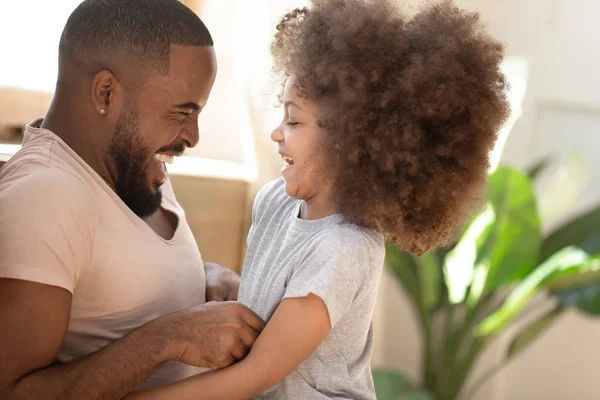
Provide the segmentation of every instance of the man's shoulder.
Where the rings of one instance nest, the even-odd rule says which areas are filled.
[[[79,177],[70,171],[50,163],[41,162],[37,159],[31,160],[24,158],[22,160],[16,159],[12,162],[7,163],[2,169],[0,176],[0,201],[3,207],[9,206],[13,209],[25,208],[31,211],[38,209],[42,211],[49,211],[64,207],[89,209],[95,202],[87,184]]]

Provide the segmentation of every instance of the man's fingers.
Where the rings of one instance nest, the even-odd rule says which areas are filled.
[[[226,299],[223,290],[219,290],[216,288],[212,288],[208,289],[207,287],[206,294],[206,298],[207,302],[212,301],[216,302],[220,302],[229,300],[230,299]]]
[[[262,332],[265,326],[265,322],[255,313],[251,310],[245,306],[240,304],[241,308],[241,315],[245,322],[253,329],[258,333]]]
[[[237,346],[232,350],[231,354],[234,358],[236,361],[240,361],[246,357],[248,351],[244,344],[241,341],[238,346]]]
[[[224,368],[232,364],[236,361],[233,355],[231,354],[229,354],[218,364],[216,369],[219,369]]]
[[[240,339],[243,345],[247,347],[248,349],[252,347],[253,344],[257,338],[259,334],[259,333],[254,330],[253,328],[248,327],[243,329],[240,332]]]

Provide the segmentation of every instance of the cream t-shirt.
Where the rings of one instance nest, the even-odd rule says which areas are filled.
[[[63,141],[51,131],[40,128],[41,119],[27,126],[22,149],[0,169],[0,277],[31,281],[61,287],[72,293],[72,307],[68,331],[58,357],[59,361],[66,362],[85,356],[98,350],[151,320],[205,302],[205,275],[200,253],[181,207],[177,202],[169,182],[160,187],[163,195],[162,207],[178,215],[178,225],[172,240],[165,240],[130,210],[100,176]],[[143,388],[183,378],[202,370],[176,362],[167,364],[146,381]]]

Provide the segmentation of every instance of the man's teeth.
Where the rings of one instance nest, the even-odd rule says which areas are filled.
[[[170,164],[174,163],[173,162],[174,156],[173,156],[162,154],[155,153],[154,156],[158,161],[164,162]]]

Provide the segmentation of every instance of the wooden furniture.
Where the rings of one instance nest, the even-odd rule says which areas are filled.
[[[178,201],[185,210],[187,221],[193,233],[204,260],[218,262],[238,272],[241,271],[244,243],[246,234],[245,229],[249,183],[243,180],[222,179],[209,177],[177,175],[171,174],[171,181]]]

